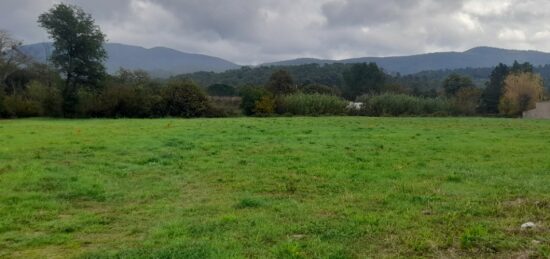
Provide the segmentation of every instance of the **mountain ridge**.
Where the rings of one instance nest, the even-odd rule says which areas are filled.
[[[483,46],[479,46],[460,52],[455,51],[418,54],[402,56],[372,57],[361,57],[338,60],[310,58],[299,58],[261,64],[253,67],[270,66],[289,66],[311,64],[356,63],[375,62],[388,73],[413,74],[425,71],[466,68],[478,68],[493,67],[500,63],[510,64],[517,60],[519,62],[529,62],[536,66],[550,64],[550,53],[533,50],[515,50]],[[119,43],[106,43],[105,47],[109,55],[106,65],[108,73],[114,73],[121,67],[128,69],[141,69],[147,71],[156,77],[167,77],[204,71],[209,72],[222,72],[242,67],[233,62],[209,55],[189,53],[161,46],[150,48]],[[37,60],[44,63],[53,48],[51,43],[38,43],[22,46],[21,50]]]
[[[301,58],[261,64],[264,66],[284,66],[312,64],[352,63],[375,62],[389,73],[412,74],[424,71],[464,68],[476,68],[493,67],[500,63],[510,64],[515,61],[522,62],[529,62],[535,65],[543,65],[550,64],[550,53],[533,50],[514,50],[482,46],[478,46],[462,52],[453,51],[445,52],[438,52],[400,56],[374,57],[362,57],[338,60],[307,58]]]
[[[121,68],[132,69],[141,69],[149,72],[155,76],[160,77],[167,77],[182,74],[202,71],[221,72],[231,69],[239,68],[240,66],[232,62],[216,57],[201,54],[189,53],[165,47],[160,47],[147,48],[119,43],[106,43],[105,48],[108,54],[108,58],[106,62],[106,68],[109,73],[114,73]],[[39,62],[45,62],[53,49],[52,43],[45,42],[21,46],[21,51],[29,55]]]

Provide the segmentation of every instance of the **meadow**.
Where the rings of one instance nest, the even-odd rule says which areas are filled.
[[[379,257],[550,257],[550,121],[476,118],[435,118],[296,117],[290,118],[63,120],[46,119],[0,120],[0,257],[11,258],[354,258]],[[519,227],[527,221],[537,225],[530,230]]]

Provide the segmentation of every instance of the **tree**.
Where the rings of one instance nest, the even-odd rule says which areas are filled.
[[[105,36],[95,22],[91,16],[78,7],[61,3],[56,5],[47,12],[40,15],[38,21],[41,27],[45,28],[54,42],[54,49],[50,58],[54,66],[64,75],[65,81],[65,86],[63,90],[64,104],[64,111],[69,114],[74,114],[76,105],[78,101],[78,87],[83,85],[88,86],[97,87],[106,74],[103,63],[108,56],[103,45],[105,42]]]
[[[6,80],[10,75],[19,70],[21,65],[27,63],[28,59],[19,49],[23,42],[13,39],[8,32],[0,30],[0,89],[4,85]]]
[[[243,111],[244,115],[254,115],[256,111],[256,103],[264,97],[271,97],[271,93],[266,90],[265,88],[256,86],[245,86],[240,89],[239,94],[242,98],[240,106]]]
[[[462,76],[458,74],[454,73],[453,73],[446,78],[443,83],[443,87],[447,96],[451,97],[456,95],[458,91],[462,89],[463,88],[475,87],[475,86],[470,78],[466,76]]]
[[[214,84],[207,87],[207,93],[211,96],[235,96],[236,94],[236,89],[232,86],[224,84]]]
[[[195,84],[189,81],[171,81],[166,87],[161,90],[161,95],[163,99],[163,103],[164,115],[180,117],[197,117],[207,115],[210,108],[207,97],[203,91]]]
[[[121,68],[115,73],[114,79],[117,83],[134,85],[135,86],[141,85],[145,85],[151,82],[151,80],[150,76],[148,72],[140,69],[136,70],[132,70]]]
[[[504,85],[504,81],[510,72],[509,67],[504,64],[500,63],[493,70],[490,75],[490,80],[486,83],[486,87],[482,93],[481,102],[481,108],[482,112],[493,114],[497,114],[499,111],[498,107],[503,91]]]
[[[499,105],[499,109],[501,113],[510,116],[516,116],[527,110],[534,108],[538,101],[542,100],[544,92],[542,78],[537,74],[522,72],[524,73],[514,73],[507,76],[504,82],[504,92]]]
[[[511,73],[533,73],[534,71],[533,65],[528,62],[527,62],[520,64],[516,59],[513,64],[510,70]]]
[[[378,94],[382,91],[385,84],[386,74],[374,63],[362,63],[358,64],[354,64],[348,71],[347,69],[343,74],[345,84],[345,88],[343,92],[345,97],[350,99],[354,99],[358,96],[365,94]]]
[[[458,90],[453,98],[451,102],[453,106],[454,111],[458,114],[463,115],[474,115],[477,109],[480,102],[481,90],[477,88],[473,87],[463,87]]]
[[[292,78],[290,74],[285,70],[276,70],[271,76],[266,86],[268,90],[277,96],[280,95],[285,95],[293,93],[297,90]]]
[[[314,94],[333,95],[338,95],[340,94],[337,89],[332,87],[317,83],[309,83],[299,87],[299,91],[306,94]]]

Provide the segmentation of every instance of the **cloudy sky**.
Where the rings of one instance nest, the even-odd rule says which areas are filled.
[[[339,59],[366,56],[380,56],[413,54],[440,51],[462,51],[477,46],[489,46],[518,49],[535,49],[550,52],[550,1],[544,0],[320,0],[87,0],[67,0],[63,2],[79,5],[87,12],[91,13],[111,42],[123,43],[147,47],[164,46],[187,52],[199,53],[221,57],[242,64],[251,64],[302,57]],[[26,43],[48,41],[48,35],[35,23],[39,14],[46,11],[60,0],[0,0],[0,27]]]

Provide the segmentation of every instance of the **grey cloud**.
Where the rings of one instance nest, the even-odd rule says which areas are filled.
[[[92,14],[111,42],[118,42],[148,47],[165,46],[188,52],[194,52],[218,56],[243,64],[258,63],[298,57],[341,58],[411,54],[448,50],[462,50],[481,45],[510,48],[550,50],[550,26],[544,23],[550,18],[550,2],[543,0],[305,0],[105,0],[64,0],[66,2],[78,5]],[[47,35],[36,24],[37,16],[61,0],[1,0],[0,5],[0,29],[7,29],[15,36],[29,43],[47,40]]]

